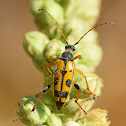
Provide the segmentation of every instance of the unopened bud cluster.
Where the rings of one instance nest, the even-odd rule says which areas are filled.
[[[69,44],[73,44],[79,40],[82,35],[95,25],[99,17],[101,0],[31,0],[30,7],[31,12],[33,16],[35,22],[38,28],[41,32],[36,31],[32,31],[25,34],[24,40],[23,42],[23,46],[26,52],[31,58],[36,68],[44,74],[45,86],[49,84],[54,81],[53,71],[54,73],[55,68],[53,67],[50,68],[50,72],[52,72],[52,76],[48,76],[48,74],[44,67],[50,60],[50,56],[54,55],[60,57],[65,50],[65,43],[62,35],[60,30],[54,20],[46,13],[42,11],[37,11],[43,8],[52,15],[59,24],[62,29]],[[54,91],[53,87],[51,88],[44,94],[42,96],[36,107],[35,111],[20,120],[25,124],[31,126],[109,126],[110,122],[107,118],[107,111],[98,109],[90,110],[95,101],[92,97],[93,97],[88,91],[86,85],[85,79],[75,72],[74,73],[73,81],[79,85],[81,92],[78,102],[82,107],[88,114],[86,115],[78,106],[75,102],[78,92],[75,87],[71,86],[70,91],[65,104],[60,111],[57,110],[54,98]],[[101,48],[98,43],[98,34],[94,29],[82,39],[78,45],[76,45],[76,50],[73,54],[74,56],[81,55],[82,59],[75,60],[75,67],[80,70],[86,75],[90,90],[97,96],[101,96],[101,89],[103,86],[102,80],[99,76],[95,74],[95,69],[99,64],[102,58],[103,53]],[[20,117],[32,110],[35,103],[40,94],[40,92],[34,96],[27,96],[22,98],[22,102],[19,105],[19,109],[18,116]]]

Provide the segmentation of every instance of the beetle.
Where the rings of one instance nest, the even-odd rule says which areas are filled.
[[[56,56],[50,56],[51,62],[45,65],[45,69],[46,69],[49,75],[50,75],[50,73],[48,69],[48,67],[55,66],[54,80],[55,81],[48,85],[47,85],[41,93],[34,106],[32,110],[28,113],[24,115],[18,119],[12,121],[14,121],[19,120],[23,118],[35,110],[36,107],[38,102],[43,94],[44,93],[54,84],[54,93],[57,109],[60,110],[64,104],[66,100],[67,96],[69,92],[70,86],[72,85],[78,90],[78,94],[76,99],[75,101],[77,104],[83,111],[86,115],[86,112],[81,106],[78,102],[78,97],[79,99],[80,93],[81,91],[79,86],[76,83],[72,82],[73,76],[74,71],[77,71],[81,76],[85,78],[87,89],[91,95],[95,96],[94,97],[94,99],[96,95],[91,92],[88,85],[88,81],[87,81],[86,77],[83,72],[75,68],[74,60],[79,59],[81,59],[81,55],[79,55],[75,56],[74,58],[72,53],[75,51],[75,45],[77,45],[80,41],[87,33],[93,29],[103,25],[106,24],[111,24],[115,26],[113,22],[106,22],[102,24],[96,26],[87,31],[74,45],[69,45],[61,28],[57,22],[47,11],[43,9],[39,9],[38,11],[42,10],[43,11],[45,12],[55,21],[59,28],[63,36],[64,40],[67,45],[65,47],[65,52],[63,52],[60,58]],[[56,63],[53,62],[54,58],[56,61]]]

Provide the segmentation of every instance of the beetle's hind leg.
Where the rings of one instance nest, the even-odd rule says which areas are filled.
[[[76,83],[72,82],[72,85],[79,91],[77,97],[75,101],[82,111],[86,114],[88,114],[86,112],[81,106],[78,102],[78,101],[80,94],[81,91],[80,88]],[[97,99],[94,97],[89,97],[91,98],[87,98],[85,101],[93,100]]]
[[[55,83],[53,81],[51,84],[47,85],[41,93],[36,102],[32,110],[21,117],[17,119],[13,120],[14,121],[20,120],[21,119],[25,117],[35,110],[36,107],[42,95]]]
[[[77,97],[75,101],[82,111],[86,114],[88,114],[86,112],[81,106],[78,102],[78,101],[80,94],[80,87],[76,84],[73,82],[72,81],[72,86],[73,84],[75,88],[79,91]]]

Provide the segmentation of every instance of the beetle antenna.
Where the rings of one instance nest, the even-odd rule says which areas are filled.
[[[66,43],[68,44],[68,43],[62,30],[58,23],[54,18],[54,17],[51,16],[47,11],[43,9],[39,9],[38,11],[42,10],[48,14],[48,15],[52,17],[52,18],[56,23],[61,31],[61,32]]]
[[[106,24],[110,24],[114,26],[115,28],[115,24],[112,22],[105,22],[105,23],[98,25],[92,28],[85,33],[74,45],[74,46],[80,42],[80,41],[87,33],[96,28]]]

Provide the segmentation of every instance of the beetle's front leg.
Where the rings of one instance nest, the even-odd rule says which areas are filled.
[[[50,56],[51,61],[52,62],[45,65],[45,69],[46,69],[49,75],[51,75],[51,74],[47,68],[48,67],[54,66],[55,64],[53,61],[53,59],[61,59],[56,56]]]
[[[55,64],[56,63],[51,63],[53,62],[49,63],[45,65],[45,69],[46,69],[49,75],[51,75],[51,74],[47,68],[48,67],[54,66]]]
[[[50,56],[51,62],[53,62],[53,59],[61,59],[59,57],[55,56]]]
[[[82,58],[81,55],[78,55],[74,57],[73,60],[77,59],[81,59]]]

